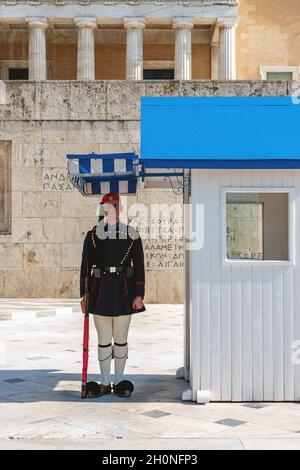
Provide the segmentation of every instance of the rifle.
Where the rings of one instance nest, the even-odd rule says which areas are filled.
[[[91,381],[87,381],[88,364],[89,342],[89,293],[88,284],[89,274],[88,255],[87,257],[87,268],[85,282],[84,306],[85,310],[84,317],[83,345],[83,358],[82,377],[81,394],[81,398],[84,399],[88,397],[96,397],[100,394],[101,390],[100,386],[97,382]]]
[[[88,394],[87,383],[88,356],[89,336],[89,302],[88,279],[89,272],[88,261],[88,257],[87,259],[87,269],[85,281],[85,292],[84,296],[85,304],[84,302],[85,308],[84,320],[83,343],[83,361],[82,376],[81,397],[82,399],[87,398]]]

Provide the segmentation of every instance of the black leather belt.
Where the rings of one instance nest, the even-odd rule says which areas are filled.
[[[96,278],[100,278],[102,274],[115,274],[126,273],[127,277],[131,277],[133,274],[133,266],[106,266],[102,268],[97,267],[93,267],[93,274]]]

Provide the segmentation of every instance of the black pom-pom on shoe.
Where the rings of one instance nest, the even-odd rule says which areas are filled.
[[[134,390],[134,386],[133,383],[127,380],[123,380],[117,384],[113,384],[113,390],[114,394],[116,394],[120,397],[129,397],[133,391]]]

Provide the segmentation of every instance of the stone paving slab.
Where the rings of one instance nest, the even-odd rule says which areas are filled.
[[[58,315],[71,313],[75,310],[79,310],[78,304],[78,300],[72,299],[67,299],[62,302],[61,299],[31,299],[30,302],[26,299],[5,299],[1,299],[0,306],[0,321],[11,320],[19,320],[33,318],[45,317]]]
[[[181,402],[181,392],[189,384],[176,376],[176,370],[183,365],[183,305],[147,305],[147,311],[133,317],[128,337],[129,353],[124,376],[135,383],[134,393],[127,399],[112,395],[90,400],[80,400],[80,387],[82,360],[82,331],[83,317],[79,309],[78,300],[46,299],[15,300],[5,299],[0,303],[0,312],[8,308],[10,313],[20,312],[18,319],[1,322],[0,389],[0,449],[47,449],[51,448],[68,449],[259,449],[267,448],[300,449],[300,404],[294,403],[210,403],[202,406],[194,402]],[[100,380],[99,367],[97,357],[97,341],[95,329],[91,321],[90,344],[89,380]],[[42,312],[69,307],[60,315],[26,317],[27,312]]]
[[[244,450],[243,443],[237,439],[183,439],[148,439],[142,438],[138,440],[136,438],[118,439],[114,441],[110,438],[79,440],[64,440],[63,442],[59,439],[52,439],[10,440],[8,441],[0,439],[0,450],[45,450],[49,449],[72,450],[80,450],[84,449],[99,450],[149,450],[153,449],[158,450],[196,450]]]

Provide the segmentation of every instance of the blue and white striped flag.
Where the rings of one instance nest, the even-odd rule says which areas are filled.
[[[68,174],[72,183],[75,185],[82,194],[95,195],[105,194],[109,192],[117,192],[121,194],[128,194],[136,192],[138,174],[139,170],[138,163],[139,163],[138,156],[134,153],[121,153],[117,154],[99,154],[77,155],[67,155],[68,161]]]

